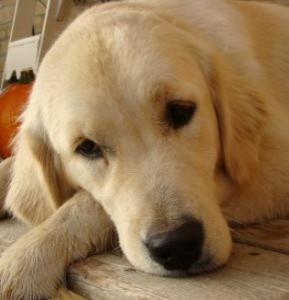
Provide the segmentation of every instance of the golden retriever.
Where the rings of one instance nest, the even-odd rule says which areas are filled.
[[[59,38],[43,60],[28,104],[22,116],[22,125],[15,141],[15,157],[1,166],[3,179],[11,171],[11,180],[4,206],[16,216],[35,227],[3,253],[0,259],[1,299],[37,299],[52,296],[61,283],[68,265],[92,251],[106,251],[116,228],[120,245],[127,259],[139,270],[165,276],[179,276],[211,270],[226,263],[230,255],[232,244],[227,220],[237,222],[260,222],[266,219],[287,216],[289,208],[289,9],[280,6],[224,0],[134,0],[96,6],[81,15]]]

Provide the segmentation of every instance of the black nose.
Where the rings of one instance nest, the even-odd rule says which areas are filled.
[[[148,247],[151,257],[157,262],[162,265],[165,269],[170,270],[180,270],[185,271],[189,269],[200,257],[202,252],[202,248],[204,239],[204,232],[202,224],[198,221],[194,219],[183,224],[177,228],[172,231],[167,232],[163,233],[158,233],[153,235],[148,238],[146,245]]]

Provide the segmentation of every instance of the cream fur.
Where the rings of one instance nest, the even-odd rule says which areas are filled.
[[[97,252],[105,251],[115,227],[123,253],[135,267],[146,272],[167,276],[176,275],[167,271],[151,259],[142,241],[152,229],[159,231],[172,229],[179,224],[182,214],[192,215],[203,223],[205,232],[204,250],[200,262],[192,267],[191,273],[197,273],[226,263],[231,253],[231,238],[226,220],[238,222],[261,222],[267,219],[289,216],[289,133],[287,129],[289,125],[289,48],[289,10],[279,6],[223,0],[136,0],[97,6],[84,13],[65,31],[48,53],[40,68],[29,103],[22,117],[23,123],[15,141],[15,159],[13,163],[11,182],[4,205],[19,218],[36,226],[6,251],[0,258],[0,286],[2,299],[36,299],[53,295],[61,282],[67,266],[78,258],[87,256],[94,246]],[[165,104],[172,98],[196,102],[197,111],[190,123],[177,131],[167,128],[162,121]],[[105,148],[105,159],[89,160],[74,152],[78,144],[84,137],[93,140]],[[5,186],[9,167],[0,165],[1,185]],[[0,195],[0,209],[6,192],[5,187]]]

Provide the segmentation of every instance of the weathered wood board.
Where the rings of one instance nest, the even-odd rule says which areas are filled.
[[[111,255],[102,255],[89,258],[83,262],[77,263],[70,268],[69,277],[69,281],[70,289],[82,294],[90,299],[154,299],[158,300],[165,299],[177,299],[188,300],[192,299],[203,300],[273,300],[282,300],[289,299],[289,256],[249,246],[235,244],[232,258],[227,266],[215,272],[210,273],[189,278],[163,278],[142,273],[135,271],[125,259]]]
[[[228,265],[217,271],[189,278],[165,278],[154,276],[137,271],[122,257],[111,254],[106,254],[98,256],[93,256],[85,260],[77,262],[70,267],[67,275],[69,289],[89,299],[116,299],[121,300],[146,299],[159,299],[184,300],[188,299],[205,300],[289,300],[289,220],[278,220],[269,224],[257,225],[243,229],[234,230],[235,240],[239,241],[234,244],[233,254]],[[23,225],[13,219],[0,222],[0,253],[4,250],[27,230]],[[58,299],[63,299],[60,295]]]
[[[234,236],[234,240],[240,243],[256,246],[264,249],[276,251],[282,253],[289,255],[289,220],[277,220],[266,224],[262,224],[247,226],[242,229],[238,229],[234,231],[233,236]]]

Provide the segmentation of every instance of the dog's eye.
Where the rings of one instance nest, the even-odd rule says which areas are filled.
[[[182,127],[189,123],[196,109],[196,104],[192,102],[176,101],[172,101],[174,102],[169,102],[166,107],[166,116],[165,114],[166,121],[172,128],[177,129]]]
[[[103,153],[101,149],[96,143],[92,141],[87,139],[88,140],[84,140],[76,149],[76,152],[86,157],[91,158],[99,158],[103,157]]]

